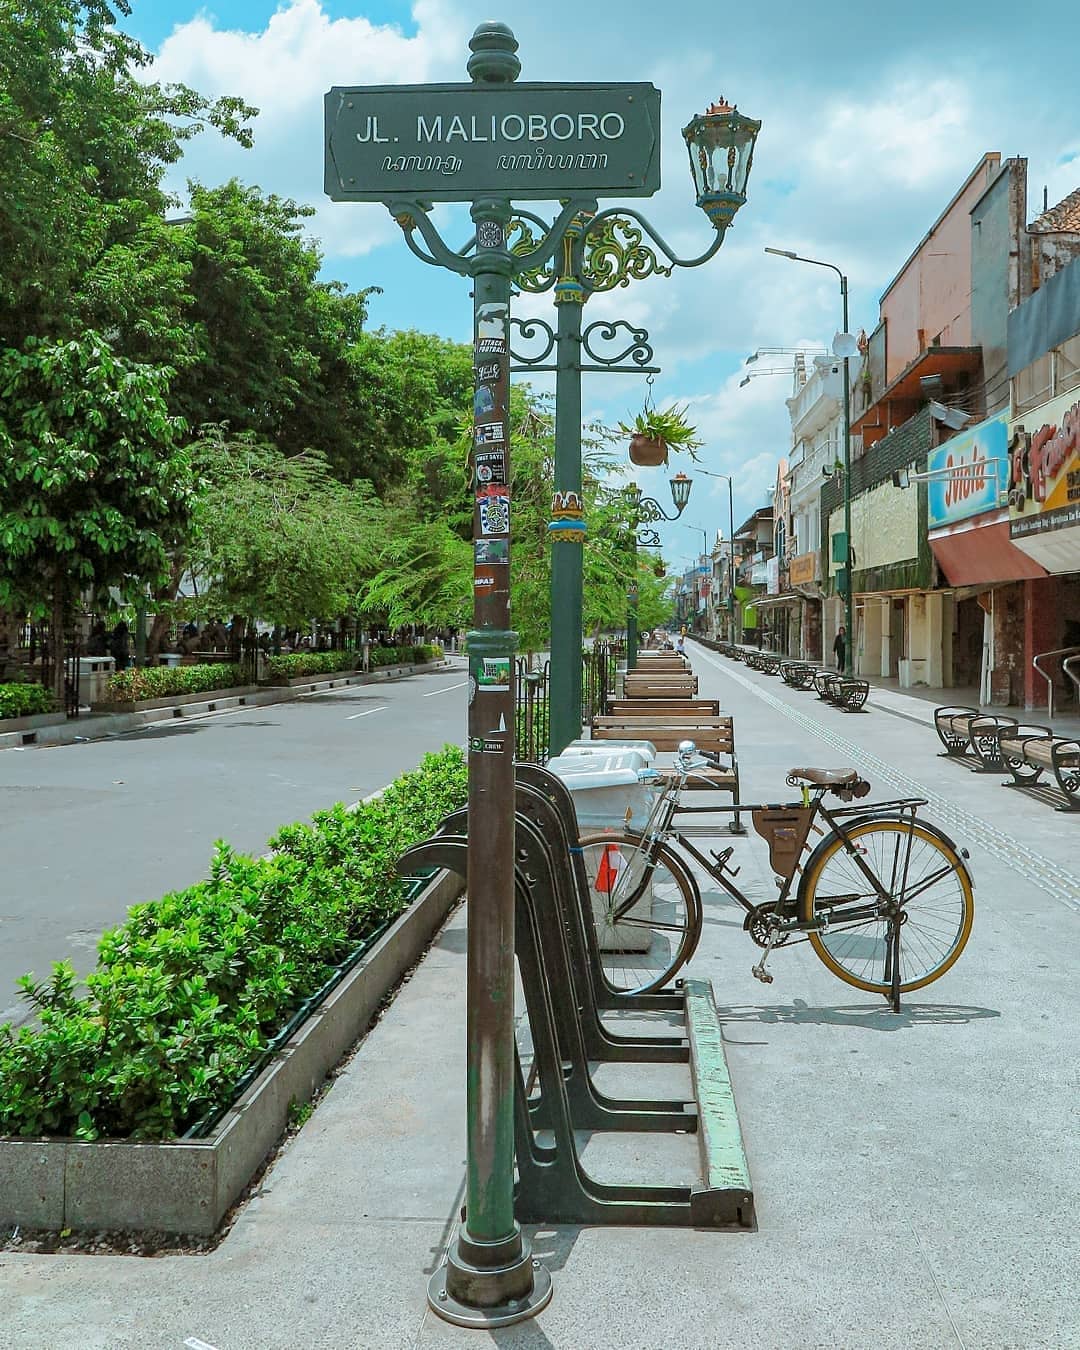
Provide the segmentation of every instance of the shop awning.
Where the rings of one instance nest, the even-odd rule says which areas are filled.
[[[785,594],[758,599],[755,604],[758,609],[783,606],[794,606],[803,602],[804,597],[795,593],[785,593]]]
[[[996,511],[950,528],[931,532],[928,537],[931,548],[948,582],[954,586],[979,585],[1039,578],[1048,575],[1046,569],[1010,541],[1007,512]]]

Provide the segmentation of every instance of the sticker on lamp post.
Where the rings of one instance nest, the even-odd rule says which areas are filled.
[[[508,692],[510,688],[510,659],[501,657],[485,657],[481,659],[476,675],[479,692]]]

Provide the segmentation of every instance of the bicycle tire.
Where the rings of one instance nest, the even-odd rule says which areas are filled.
[[[696,881],[682,859],[664,844],[659,845],[651,878],[646,878],[646,847],[641,837],[618,831],[589,833],[580,840],[592,904],[591,912],[603,976],[608,987],[617,994],[637,994],[661,989],[692,956],[701,937],[702,905]]]
[[[970,876],[959,853],[931,827],[897,818],[876,818],[848,826],[847,835],[901,906],[904,917],[900,929],[900,993],[914,992],[942,977],[956,962],[968,941],[975,913]],[[888,968],[889,920],[885,915],[844,923],[844,911],[866,906],[876,893],[851,859],[842,836],[836,832],[821,842],[807,863],[799,895],[800,917],[806,923],[829,917],[829,928],[807,933],[814,952],[834,975],[856,988],[889,996],[891,987]],[[906,879],[897,898],[895,881],[904,843],[909,836],[912,844]],[[881,978],[871,977],[876,967]]]

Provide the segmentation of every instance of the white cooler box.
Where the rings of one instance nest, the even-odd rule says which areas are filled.
[[[602,758],[612,754],[627,753],[637,754],[641,759],[641,767],[647,767],[655,760],[657,752],[653,744],[646,740],[621,742],[611,741],[576,740],[568,745],[562,752],[559,758],[576,757]]]
[[[635,828],[644,829],[656,797],[656,789],[640,779],[639,773],[650,765],[641,748],[616,747],[599,754],[563,754],[548,761],[545,767],[563,781],[573,796],[581,833],[606,827],[620,829],[628,822]]]
[[[659,790],[640,779],[640,772],[648,768],[640,743],[634,747],[608,748],[601,754],[565,754],[548,761],[546,767],[563,781],[573,797],[581,834],[608,829],[618,832],[628,824],[644,830]],[[648,951],[653,937],[651,929],[636,925],[617,925],[608,932],[602,921],[607,903],[606,895],[598,892],[592,896],[601,950]],[[652,888],[650,883],[631,912],[634,917],[652,917]],[[612,865],[617,869],[621,864],[621,859],[612,859]]]

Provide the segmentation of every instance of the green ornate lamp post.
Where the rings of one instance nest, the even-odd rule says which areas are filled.
[[[627,636],[627,656],[626,667],[629,672],[636,665],[638,637],[637,624],[637,549],[659,547],[661,542],[658,530],[649,527],[662,520],[672,522],[678,519],[688,503],[693,480],[679,472],[669,482],[675,510],[674,515],[668,515],[655,498],[645,497],[639,487],[632,483],[624,490],[632,526],[632,580],[628,592]]]
[[[674,265],[694,266],[714,255],[743,196],[757,126],[718,106],[686,128],[701,204],[716,229],[715,239],[700,258],[683,263],[635,212],[598,212],[599,197],[649,197],[659,188],[659,91],[649,84],[518,84],[517,42],[506,24],[482,23],[470,39],[469,84],[334,88],[326,96],[325,187],[335,202],[383,202],[402,228],[406,245],[419,260],[469,279],[473,297],[475,398],[471,463],[474,489],[474,620],[469,636],[468,946],[466,1192],[464,1221],[427,1292],[436,1313],[460,1325],[491,1328],[532,1317],[551,1297],[551,1277],[531,1252],[514,1218],[514,963],[515,941],[514,693],[511,672],[517,636],[510,628],[509,575],[512,518],[509,421],[511,287],[559,287],[558,369],[579,380],[583,339],[579,312],[587,294],[663,268],[640,242],[637,221]],[[581,538],[580,401],[562,380],[554,531]],[[429,215],[436,201],[468,202],[475,232],[457,251],[444,241]],[[564,540],[576,557],[576,611],[565,619],[573,668],[580,682],[580,545]],[[550,224],[511,205],[513,199],[563,202],[563,209]],[[559,564],[560,584],[573,588],[563,559]],[[580,684],[572,704],[575,719],[580,713]]]
[[[562,248],[548,267],[521,274],[517,283],[521,290],[537,293],[552,290],[557,310],[557,334],[540,321],[528,321],[532,328],[546,329],[552,337],[543,357],[556,348],[555,366],[541,364],[542,356],[523,363],[523,367],[556,371],[555,490],[549,534],[552,544],[551,601],[551,754],[558,754],[581,732],[582,550],[587,531],[581,495],[581,374],[583,370],[652,371],[647,333],[624,324],[597,323],[582,331],[581,312],[589,297],[653,275],[671,276],[673,269],[704,265],[717,253],[736,212],[744,203],[760,122],[747,118],[722,99],[683,127],[698,204],[716,232],[708,247],[697,258],[681,259],[641,214],[626,208],[582,212],[562,231]],[[615,341],[618,327],[627,327],[633,340],[620,357],[601,362],[589,344],[590,335],[598,331],[606,340]],[[548,229],[540,218],[518,211],[512,228],[516,233],[515,251],[537,246],[533,226]]]

